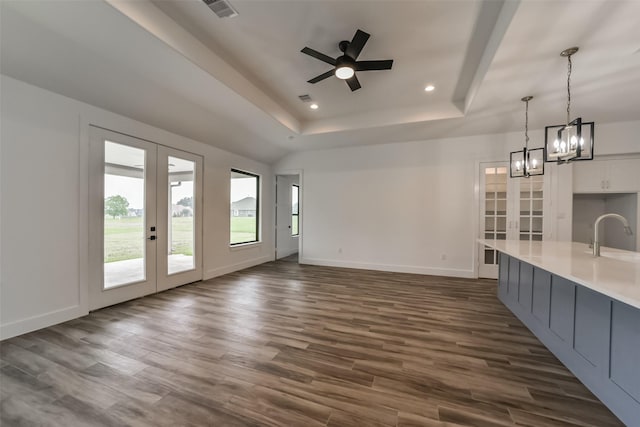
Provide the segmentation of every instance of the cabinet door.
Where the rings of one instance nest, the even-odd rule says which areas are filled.
[[[607,175],[605,179],[605,191],[612,192],[636,192],[640,191],[640,159],[622,159],[618,160],[608,160]]]
[[[574,163],[573,170],[573,193],[597,193],[605,191],[605,181],[606,171],[609,166],[607,161],[578,161]]]
[[[574,163],[573,192],[576,193],[628,192],[636,192],[640,191],[640,158],[634,158],[632,159],[623,159],[601,160],[578,162]]]

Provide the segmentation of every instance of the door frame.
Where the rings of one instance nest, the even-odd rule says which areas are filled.
[[[283,169],[274,171],[274,196],[275,200],[274,207],[274,259],[277,259],[278,232],[277,228],[278,208],[277,204],[278,190],[277,177],[280,175],[297,175],[298,177],[299,194],[298,207],[299,214],[298,219],[298,263],[302,264],[304,260],[304,246],[303,242],[304,236],[304,196],[305,192],[304,187],[303,169]]]

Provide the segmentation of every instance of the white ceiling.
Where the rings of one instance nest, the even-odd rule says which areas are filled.
[[[523,119],[522,95],[535,95],[530,105],[531,129],[562,123],[566,106],[566,60],[558,52],[572,46],[581,46],[575,57],[572,79],[573,111],[595,123],[640,119],[640,27],[636,22],[640,12],[639,1],[519,1],[511,0],[410,1],[230,0],[240,16],[220,20],[201,0],[153,0],[19,1],[1,0],[1,73],[221,148],[270,163],[292,151],[426,139],[521,130]],[[305,45],[334,57],[339,55],[337,42],[350,39],[358,28],[372,34],[359,59],[394,59],[393,70],[357,73],[363,88],[352,93],[345,83],[333,77],[314,85],[305,82],[331,67],[299,52]],[[321,108],[313,112],[297,97],[309,93]],[[436,91],[427,94],[423,89],[428,82],[436,85]]]

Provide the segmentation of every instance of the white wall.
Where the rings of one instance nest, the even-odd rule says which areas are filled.
[[[276,248],[276,255],[277,259],[289,256],[298,252],[299,236],[291,236],[292,228],[291,229],[292,222],[291,208],[292,198],[292,185],[299,185],[299,177],[296,175],[276,175],[277,185],[277,207]]]
[[[521,149],[523,142],[522,132],[496,135],[487,135],[296,153],[289,155],[275,165],[275,170],[301,169],[304,173],[304,189],[302,196],[304,209],[302,263],[465,277],[474,277],[478,211],[477,190],[478,163],[484,161],[508,161],[509,151]],[[570,240],[571,232],[572,197],[571,165],[547,164],[545,169],[551,180],[551,207],[548,219],[554,222],[552,238]],[[640,121],[596,126],[596,153],[608,154],[638,152],[636,134],[640,131]],[[530,132],[532,147],[542,147],[544,138],[543,130]]]
[[[88,239],[88,131],[91,124],[201,155],[204,159],[203,265],[205,279],[271,260],[274,254],[273,221],[273,179],[271,167],[109,112],[38,88],[2,75],[1,80],[0,187],[1,197],[0,220],[0,337],[5,338],[84,315],[87,311],[88,261],[87,257]],[[229,249],[229,172],[232,167],[262,174],[262,244]]]
[[[604,220],[604,239],[603,246],[616,248],[633,251],[637,250],[636,246],[637,226],[637,219],[638,193],[630,194],[612,194],[605,198],[605,213],[617,213],[626,218],[633,233],[631,236],[627,235],[620,221],[609,219]]]
[[[510,136],[506,135],[463,138],[348,148],[292,154],[277,164],[276,169],[300,169],[304,170],[303,209],[303,263],[458,276],[472,276],[476,216],[474,184],[479,160],[489,161],[503,158]]]
[[[590,244],[593,240],[593,225],[596,218],[605,212],[605,199],[603,195],[587,194],[575,194],[573,197],[572,241]]]

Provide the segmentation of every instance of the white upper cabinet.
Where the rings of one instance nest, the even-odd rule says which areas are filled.
[[[573,169],[573,193],[601,193],[640,192],[640,158],[633,158],[631,159],[620,159],[583,161],[575,162]]]

